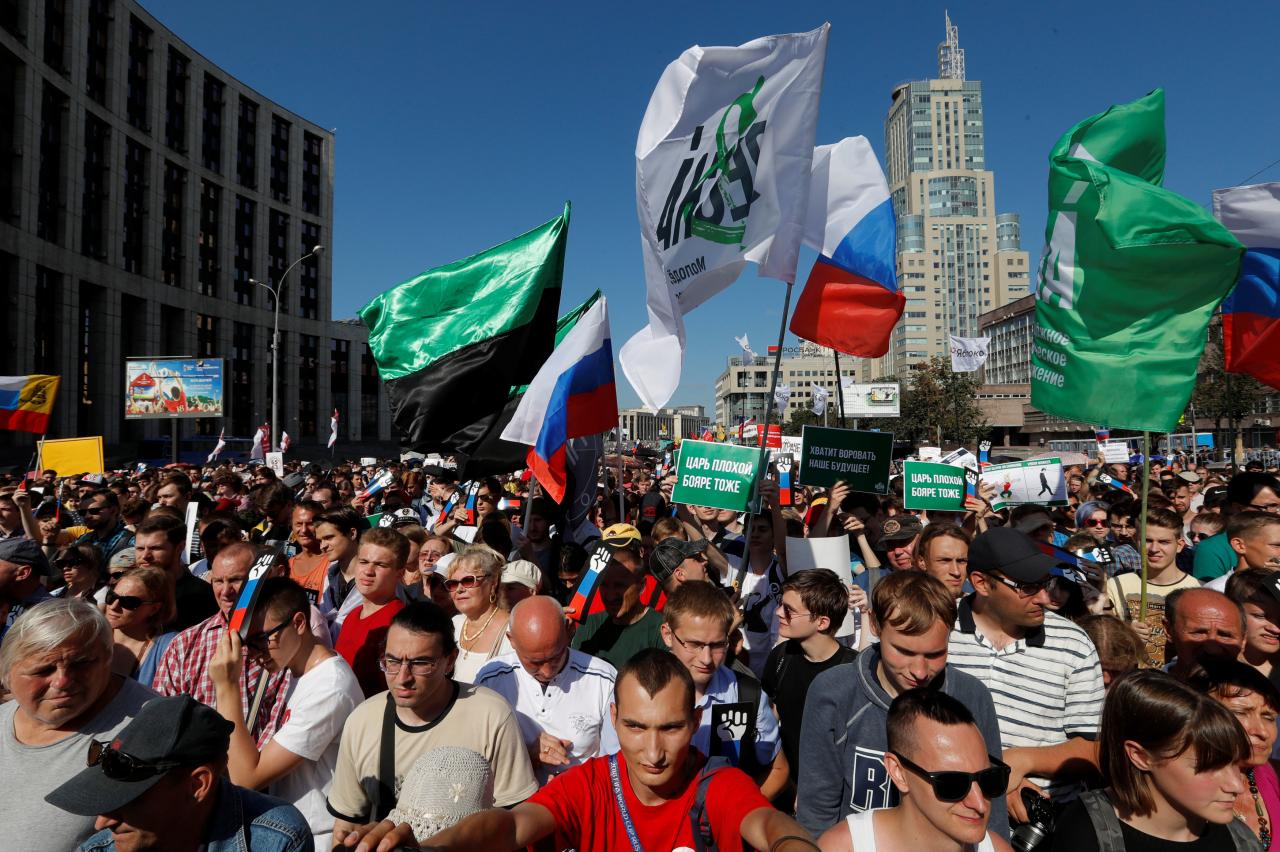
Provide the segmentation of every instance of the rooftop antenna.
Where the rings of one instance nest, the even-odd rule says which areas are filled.
[[[938,46],[939,75],[941,79],[951,79],[963,81],[965,77],[965,60],[964,51],[959,45],[958,28],[950,22],[949,11],[945,13],[945,40]]]

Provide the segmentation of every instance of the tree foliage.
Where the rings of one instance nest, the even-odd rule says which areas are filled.
[[[876,428],[894,433],[896,439],[917,446],[924,444],[948,444],[972,446],[988,432],[986,420],[977,402],[977,395],[981,385],[974,373],[954,373],[946,359],[936,356],[929,361],[920,363],[904,382],[892,376],[875,381],[901,381],[901,416],[897,418],[876,418],[859,421],[860,428]]]
[[[1221,323],[1216,320],[1209,329],[1209,338],[1199,365],[1199,372],[1191,401],[1197,417],[1208,417],[1214,421],[1216,430],[1221,430],[1224,420],[1233,432],[1237,431],[1244,420],[1256,412],[1266,396],[1273,392],[1250,375],[1227,372],[1224,368]]]

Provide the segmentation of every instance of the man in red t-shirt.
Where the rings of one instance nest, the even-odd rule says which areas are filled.
[[[619,850],[658,852],[695,847],[692,811],[706,758],[689,745],[700,720],[694,705],[694,684],[686,669],[671,653],[648,648],[631,658],[616,678],[612,715],[621,750],[616,756],[594,758],[562,773],[513,810],[493,809],[480,812],[423,841],[428,849],[518,849],[554,835],[559,845],[585,852],[615,852]],[[717,849],[739,849],[743,845],[775,852],[796,852],[818,849],[798,822],[772,808],[749,777],[736,768],[715,769],[705,795],[705,817]],[[389,849],[417,845],[409,826],[384,822],[352,832],[343,842],[353,848],[361,838],[368,849]]]
[[[363,596],[363,602],[348,613],[333,649],[346,660],[356,675],[366,697],[386,690],[386,681],[378,666],[391,621],[404,604],[397,595],[409,549],[408,539],[390,527],[368,529],[362,536],[356,558],[355,590]]]

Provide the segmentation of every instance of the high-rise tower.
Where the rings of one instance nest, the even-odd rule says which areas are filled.
[[[887,176],[898,222],[897,247],[898,282],[907,300],[904,313],[892,336],[889,353],[882,358],[862,362],[863,380],[891,374],[903,376],[917,363],[948,352],[948,335],[978,336],[977,315],[1028,294],[1029,270],[1028,254],[1020,249],[1020,222],[1016,213],[996,214],[994,174],[986,169],[981,82],[965,80],[965,57],[957,32],[947,15],[945,40],[938,47],[939,79],[911,82],[896,87],[885,123]]]

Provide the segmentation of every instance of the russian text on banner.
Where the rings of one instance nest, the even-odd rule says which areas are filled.
[[[949,464],[909,461],[903,463],[904,490],[903,505],[907,510],[934,510],[961,511],[964,507],[966,469]]]
[[[745,511],[751,498],[760,457],[759,450],[734,445],[686,440],[681,443],[677,471],[677,480],[672,493],[672,503],[705,506],[734,511]]]
[[[1222,305],[1224,367],[1227,371],[1246,373],[1274,388],[1280,388],[1280,182],[1216,190],[1213,194],[1214,214],[1246,248],[1237,283]]]
[[[1159,432],[1172,431],[1190,399],[1210,317],[1236,280],[1243,246],[1199,205],[1162,187],[1165,159],[1164,94],[1158,90],[1083,121],[1061,136],[1051,153],[1048,194],[1050,208],[1036,294],[1036,317],[1031,362],[1031,402],[1037,409],[1072,420]]]
[[[760,276],[793,282],[805,221],[810,169],[829,27],[825,24],[809,33],[765,37],[736,47],[691,47],[665,69],[648,104],[636,144],[637,204],[647,291],[648,323],[620,349],[621,367],[644,405],[654,411],[667,403],[679,385],[685,345],[684,315],[733,283],[749,261],[757,264]]]
[[[895,220],[887,182],[868,141],[860,135],[814,150],[805,243],[820,252],[800,296],[789,329],[798,336],[854,356],[879,357],[887,352],[890,335],[905,306],[905,299],[897,287],[895,269]]]
[[[843,479],[852,491],[879,494],[887,493],[893,446],[892,433],[832,428],[806,425],[802,431],[802,447],[799,478],[806,486],[828,487]]]

